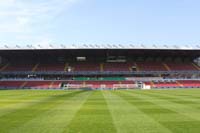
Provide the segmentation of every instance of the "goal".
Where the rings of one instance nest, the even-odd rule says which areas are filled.
[[[114,84],[113,87],[114,90],[119,89],[132,89],[137,88],[137,85],[135,84]]]
[[[92,89],[93,87],[93,85],[89,84],[85,85],[81,84],[65,84],[63,87],[63,89],[85,89],[83,88],[87,89],[85,88],[89,89]]]

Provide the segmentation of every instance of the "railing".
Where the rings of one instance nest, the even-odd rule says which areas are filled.
[[[4,72],[0,72],[0,75],[70,75],[68,76],[73,75],[75,76],[80,75],[128,75],[145,74],[200,74],[200,71],[196,70],[194,71],[135,71],[133,72],[129,71],[101,71],[103,72],[99,71],[84,71],[72,72],[56,71],[47,71],[49,72],[45,71],[38,72],[26,71],[20,71]]]

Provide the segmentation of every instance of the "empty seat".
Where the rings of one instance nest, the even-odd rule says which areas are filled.
[[[10,64],[2,71],[32,71],[32,69],[33,69],[35,65],[33,64],[29,64],[23,63],[25,64]]]
[[[178,82],[184,87],[200,87],[200,81],[198,80],[179,80]]]
[[[76,63],[70,64],[70,67],[72,67],[72,70],[75,71],[100,71],[100,64],[98,63],[91,63],[81,62],[83,63],[79,62],[81,63]]]
[[[192,63],[166,63],[167,65],[170,69],[171,70],[177,71],[184,70],[199,70],[197,68],[192,65]]]
[[[50,86],[52,82],[50,81],[27,81],[27,83],[23,86],[26,88],[38,88],[45,89],[50,88]]]
[[[36,70],[34,71],[64,71],[65,64],[39,64]]]
[[[163,64],[161,63],[163,62],[138,62],[136,63],[137,65],[139,70],[142,71],[167,71],[167,70]]]
[[[21,87],[21,85],[25,82],[23,81],[0,81],[0,87],[1,87],[5,88],[3,87],[8,88],[17,88]]]
[[[104,63],[104,71],[130,71],[131,67],[132,67],[132,63]]]

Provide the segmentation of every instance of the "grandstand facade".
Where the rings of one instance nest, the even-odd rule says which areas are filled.
[[[164,48],[160,49],[156,48],[90,48],[84,48],[40,49],[1,49],[0,54],[1,58],[0,63],[0,88],[7,89],[16,89],[20,88],[29,89],[81,89],[79,88],[88,89],[118,89],[151,88],[200,88],[200,49],[190,49]]]

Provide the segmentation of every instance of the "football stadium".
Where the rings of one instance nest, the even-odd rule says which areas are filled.
[[[107,133],[118,132],[122,133],[133,132],[152,132],[197,133],[200,129],[200,113],[199,109],[200,87],[200,50],[199,45],[193,48],[185,46],[181,47],[174,46],[172,47],[165,46],[161,47],[154,46],[150,47],[135,45],[130,45],[127,47],[120,45],[72,45],[69,47],[62,46],[54,48],[37,48],[33,46],[8,48],[2,47],[0,51],[1,61],[0,76],[1,74],[0,86],[1,90],[0,95],[1,102],[0,107],[0,132],[25,133],[36,132],[66,132],[75,133],[79,132],[84,133],[92,132]]]
[[[200,133],[200,11],[200,0],[0,0],[0,133]]]

